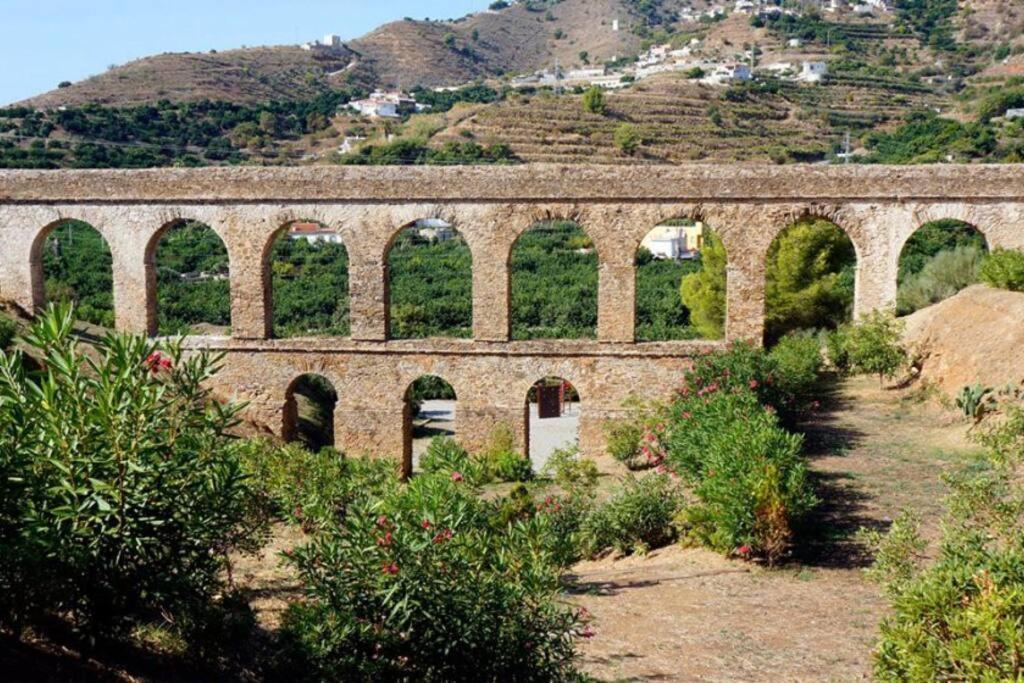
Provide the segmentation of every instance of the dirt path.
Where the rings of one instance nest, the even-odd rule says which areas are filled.
[[[593,613],[596,636],[584,645],[583,669],[600,680],[719,681],[852,681],[870,679],[870,653],[884,605],[875,586],[865,581],[861,569],[869,562],[853,535],[862,526],[884,527],[905,505],[917,509],[933,529],[942,510],[942,472],[966,459],[973,448],[965,438],[965,426],[932,409],[901,400],[894,392],[881,392],[872,380],[860,379],[845,382],[828,402],[829,408],[809,426],[807,444],[813,473],[823,502],[805,532],[805,548],[792,566],[771,572],[701,550],[670,547],[644,557],[584,563],[576,567],[581,603]]]

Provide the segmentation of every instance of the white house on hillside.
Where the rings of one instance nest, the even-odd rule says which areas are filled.
[[[641,246],[649,251],[657,259],[692,259],[701,249],[703,245],[703,224],[698,222],[687,225],[671,226],[667,225],[657,226],[643,239]]]
[[[312,244],[321,243],[327,243],[338,244],[342,243],[341,236],[336,232],[325,227],[318,223],[312,222],[305,222],[301,223],[294,223],[289,230],[288,237],[293,240],[304,240]]]
[[[741,63],[730,63],[721,65],[715,68],[710,74],[703,78],[701,82],[710,85],[722,85],[736,81],[748,81],[752,79],[751,69],[748,65]]]
[[[797,80],[808,82],[820,82],[828,73],[828,66],[826,62],[818,61],[806,61],[802,63],[801,73],[797,76]]]

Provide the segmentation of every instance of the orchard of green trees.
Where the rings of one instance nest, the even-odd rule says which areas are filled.
[[[583,228],[569,221],[540,222],[518,238],[511,255],[511,332],[514,339],[559,338],[595,338],[597,325],[598,255]],[[766,342],[771,343],[799,329],[834,328],[851,317],[856,259],[852,243],[841,229],[825,220],[804,220],[784,230],[769,249],[766,267]],[[388,254],[391,335],[395,338],[472,337],[472,255],[462,236],[440,241],[423,238],[413,229],[400,232]],[[727,252],[715,234],[707,230],[701,255],[691,260],[660,260],[641,248],[636,257],[636,337],[642,341],[724,337]],[[218,236],[207,226],[187,222],[165,232],[156,249],[159,332],[166,334],[230,328],[230,289],[227,251]],[[346,336],[349,332],[348,259],[344,245],[293,239],[285,232],[275,243],[270,254],[274,329],[277,336]],[[976,281],[986,242],[976,230],[955,220],[926,224],[908,240],[900,260],[898,312],[904,315],[947,297]],[[55,229],[44,246],[44,272],[48,299],[75,302],[83,320],[103,326],[113,325],[111,255],[102,237],[85,223],[68,222]]]

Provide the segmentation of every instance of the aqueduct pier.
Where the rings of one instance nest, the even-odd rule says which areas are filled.
[[[842,228],[853,241],[857,256],[855,310],[859,314],[895,301],[898,259],[904,242],[921,224],[940,219],[958,219],[980,229],[991,247],[1024,248],[1024,166],[646,166],[616,167],[539,165],[496,167],[335,167],[168,169],[137,171],[0,171],[0,296],[30,311],[44,303],[42,252],[47,234],[66,219],[87,221],[105,237],[112,253],[116,320],[121,330],[155,333],[156,303],[155,245],[165,231],[184,220],[202,221],[218,233],[230,254],[231,337],[194,337],[190,345],[226,352],[225,370],[217,379],[221,393],[249,403],[251,418],[280,432],[290,387],[297,376],[313,372],[327,377],[336,387],[335,440],[341,450],[398,456],[407,447],[405,390],[424,373],[445,377],[458,394],[457,434],[470,447],[478,446],[497,423],[510,424],[520,442],[528,442],[525,398],[532,383],[548,375],[571,380],[582,396],[580,435],[582,450],[596,452],[603,444],[601,422],[620,413],[625,399],[667,397],[693,355],[724,342],[634,342],[636,250],[649,229],[670,218],[700,219],[719,234],[728,252],[726,339],[760,339],[763,331],[766,252],[776,235],[800,218],[821,216]],[[593,240],[599,263],[597,340],[510,341],[509,255],[518,236],[538,220],[575,219]],[[399,230],[416,220],[435,217],[455,223],[473,255],[473,339],[389,340],[387,253]],[[340,234],[349,254],[350,338],[275,339],[272,331],[269,252],[275,238],[297,220],[317,220]]]

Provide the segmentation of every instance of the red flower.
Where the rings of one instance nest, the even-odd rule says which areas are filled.
[[[387,528],[390,524],[388,518],[383,515],[377,518],[377,526],[381,528]]]
[[[750,555],[751,549],[748,545],[743,545],[736,549],[737,554],[744,558]]]
[[[377,543],[380,547],[390,547],[393,542],[392,532],[388,531],[383,538],[378,538]]]
[[[433,542],[435,544],[440,544],[445,542],[449,540],[453,537],[453,533],[450,529],[446,529],[434,535]]]
[[[581,631],[581,636],[586,639],[592,638],[597,634],[592,630],[590,626],[586,626],[582,632]]]
[[[460,473],[456,471],[457,472],[452,472],[451,476],[451,480],[454,482],[461,482],[463,479],[463,475]]]
[[[421,524],[422,528],[425,530],[429,530],[431,527],[431,523],[428,519],[424,519]]]
[[[755,390],[759,387],[759,382],[755,379],[751,379],[749,383],[749,385],[750,389]]]
[[[174,366],[170,358],[163,356],[163,354],[158,351],[153,351],[146,359],[144,363],[153,375],[163,370],[169,370]]]
[[[392,562],[391,564],[385,563],[382,567],[382,572],[389,575],[395,575],[399,573],[399,568],[397,564]]]

